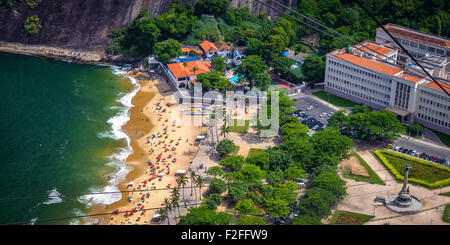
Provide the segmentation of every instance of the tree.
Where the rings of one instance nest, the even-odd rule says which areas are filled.
[[[320,82],[324,80],[325,70],[325,56],[321,57],[319,57],[315,55],[310,55],[306,57],[305,58],[301,68],[303,73],[305,77],[306,82],[312,85],[316,83]]]
[[[178,178],[177,177],[177,182],[179,186],[183,188],[183,196],[185,205],[185,209],[187,206],[186,202],[185,189],[185,185],[187,184],[188,178],[185,174],[180,174]]]
[[[230,3],[230,0],[198,0],[195,4],[194,6],[196,15],[199,16],[202,14],[209,14],[217,16],[215,17],[223,16],[225,13]]]
[[[216,193],[208,195],[205,199],[204,202],[210,209],[215,210],[218,208],[216,207],[222,203],[222,196],[220,194]]]
[[[254,204],[252,200],[250,199],[243,199],[237,202],[235,209],[241,213],[242,214],[252,214],[256,212],[257,210],[257,209]]]
[[[312,144],[305,139],[303,138],[287,138],[281,145],[281,147],[285,150],[290,153],[294,161],[299,164],[303,166],[309,165],[311,162],[315,154],[314,153],[314,148]]]
[[[341,130],[346,124],[348,119],[346,115],[344,114],[344,110],[340,110],[336,112],[332,114],[332,116],[327,119],[329,127],[333,127],[337,128]]]
[[[265,91],[269,88],[270,85],[272,80],[268,74],[264,72],[259,72],[254,79],[255,86],[259,88],[260,90]]]
[[[340,135],[338,130],[334,128],[327,128],[314,134],[310,139],[310,143],[312,143],[314,148],[315,156],[314,156],[316,160],[322,157],[336,157],[338,161],[341,159],[350,157],[348,152],[353,145],[353,141],[349,138],[345,136]],[[317,165],[321,163],[316,162],[312,165]]]
[[[198,175],[196,177],[196,182],[195,182],[197,187],[199,188],[199,191],[200,201],[202,197],[202,193],[201,190],[204,184],[204,178],[202,176]]]
[[[233,150],[235,146],[232,140],[224,139],[217,144],[216,148],[217,152],[218,152],[223,156],[230,154]]]
[[[212,166],[214,167],[210,167],[207,171],[207,174],[212,176],[214,177],[221,176],[225,173],[224,172],[221,167],[216,166]]]
[[[269,166],[262,166],[262,169],[268,171],[283,170],[292,166],[295,164],[290,153],[278,146],[274,146],[276,147],[271,147],[266,150],[267,155],[269,158]]]
[[[272,64],[275,73],[279,73],[281,76],[282,77],[286,77],[292,70],[292,68],[291,68],[294,62],[293,60],[285,56],[280,56],[273,59]]]
[[[163,208],[160,209],[159,208],[157,212],[160,216],[160,222],[162,223],[168,218],[167,214],[167,210]]]
[[[248,38],[248,39],[245,44],[246,44],[247,48],[245,52],[247,56],[248,55],[262,55],[262,51],[263,43],[262,41],[256,38]]]
[[[178,204],[179,198],[179,188],[175,187],[172,190],[171,198],[176,207],[177,207],[179,215],[181,215],[179,207],[179,202]]]
[[[237,225],[266,225],[266,221],[262,218],[257,216],[253,216],[241,215],[238,219]]]
[[[215,210],[211,210],[206,206],[201,206],[197,208],[192,207],[188,209],[188,214],[180,217],[180,221],[177,225],[229,225],[233,219],[233,215],[222,212],[217,213]]]
[[[40,20],[38,16],[36,15],[35,15],[28,17],[25,21],[24,28],[27,34],[29,35],[33,35],[39,33],[40,29],[42,28],[42,26],[39,22]]]
[[[424,126],[421,124],[414,123],[410,125],[409,130],[412,132],[410,133],[415,133],[416,135],[420,135],[422,134],[424,130]]]
[[[165,198],[163,202],[164,210],[165,208],[167,215],[169,212],[172,208],[171,209],[172,204],[169,198]],[[170,217],[167,218],[168,224],[169,226],[170,224]]]
[[[364,105],[360,105],[359,106],[355,106],[352,108],[352,112],[353,114],[362,113],[366,113],[374,111],[368,106]]]
[[[156,43],[154,47],[153,53],[157,56],[159,62],[166,63],[172,59],[177,57],[181,55],[182,53],[181,48],[181,44],[177,41],[173,39],[168,39],[168,40],[161,42]]]
[[[322,218],[329,216],[331,213],[330,209],[332,194],[325,190],[317,189],[312,190],[307,192],[308,193],[305,197],[301,199],[298,207],[297,208],[302,215],[316,217],[320,220]],[[310,188],[305,189],[309,190]]]
[[[227,189],[227,187],[226,182],[220,179],[214,178],[215,179],[211,180],[209,187],[209,191],[212,193],[222,193],[226,191]]]
[[[284,200],[279,197],[272,197],[264,200],[265,202],[266,209],[266,213],[270,215],[275,218],[283,218],[288,216],[290,212],[290,210],[288,206],[288,202]]]
[[[217,89],[221,90],[225,88],[230,84],[228,80],[222,77],[220,73],[217,71],[213,71],[215,72],[205,73],[199,74],[197,77],[197,82],[199,82],[202,84],[202,88],[206,90]]]
[[[160,14],[156,17],[156,23],[161,31],[161,39],[165,39],[172,38],[179,40],[181,40],[194,29],[195,25],[196,18],[193,14],[193,10],[189,4],[181,5],[174,1],[168,11],[164,13]]]
[[[388,139],[392,140],[398,137],[401,132],[404,132],[404,127],[398,119],[396,115],[392,112],[383,110],[384,111],[374,111],[366,113],[362,113],[354,114],[348,116],[348,120],[346,125],[346,129],[355,131],[356,135],[355,137],[366,140],[379,140]]]
[[[287,123],[280,127],[280,132],[284,139],[286,140],[294,138],[304,138],[308,136],[307,133],[309,133],[309,130],[307,126],[301,123],[297,120],[297,122],[293,123]]]
[[[241,169],[235,173],[235,177],[236,179],[245,183],[255,182],[256,181],[260,181],[264,178],[266,177],[266,171],[260,169],[260,167],[252,164],[247,164]]]
[[[282,183],[283,183],[284,179],[284,176],[283,171],[279,170],[275,170],[277,171],[270,171],[267,175],[266,180],[269,184],[273,186],[277,186]]]
[[[211,63],[215,70],[216,71],[220,72],[222,75],[225,72],[226,68],[226,63],[225,58],[223,58],[220,56],[216,55],[213,59]]]
[[[297,166],[292,166],[294,167],[287,168],[284,172],[284,176],[286,180],[295,180],[299,178],[306,178],[307,176],[305,170]]]
[[[346,182],[339,177],[335,172],[325,172],[315,176],[309,184],[309,188],[313,188],[315,187],[323,189],[328,191],[336,195],[338,201],[342,200],[346,195]]]
[[[248,190],[248,185],[244,183],[230,183],[228,189],[228,193],[232,198],[235,202],[245,198],[246,194],[246,193]]]
[[[240,156],[229,156],[231,157],[227,157],[220,160],[219,165],[224,166],[222,167],[230,168],[234,171],[239,171],[237,170],[241,169],[244,164],[245,160],[244,157]]]
[[[251,88],[255,85],[255,81],[258,74],[267,70],[268,68],[264,61],[260,56],[254,55],[248,55],[244,61],[243,59],[241,64],[235,71],[237,75],[242,76],[245,80],[245,81],[249,83],[250,88]]]

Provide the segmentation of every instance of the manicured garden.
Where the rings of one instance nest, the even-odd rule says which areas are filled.
[[[343,173],[343,177],[345,178],[352,179],[359,181],[361,181],[378,184],[385,185],[385,184],[380,178],[365,161],[365,160],[360,157],[356,152],[352,151],[352,155],[356,157],[358,159],[360,164],[366,169],[369,175],[370,176],[364,176],[353,174],[348,171],[344,171]]]
[[[363,214],[346,211],[341,210],[337,210],[334,214],[331,219],[330,224],[337,225],[361,225],[375,217]]]
[[[426,187],[432,189],[448,186],[450,185],[450,168],[405,155],[394,152],[383,150],[376,150],[375,154],[384,166],[388,169],[395,179],[402,181],[404,178],[405,164],[408,163],[412,167],[409,171],[409,182],[421,185]]]
[[[444,213],[442,218],[444,222],[450,223],[450,204],[447,204],[445,208]]]
[[[344,107],[352,107],[360,105],[360,104],[354,102],[337,96],[323,91],[320,91],[312,93],[316,96],[334,105]]]

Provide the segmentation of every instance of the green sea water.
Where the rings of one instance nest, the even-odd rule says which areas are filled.
[[[122,161],[128,148],[127,140],[120,134],[118,124],[126,119],[127,107],[119,101],[137,89],[129,79],[115,73],[111,67],[78,64],[28,56],[0,53],[0,198],[36,196],[48,196],[43,198],[16,200],[0,200],[0,224],[15,222],[26,222],[38,224],[77,224],[79,220],[71,219],[43,222],[46,219],[84,215],[92,202],[107,202],[120,196],[95,195],[93,200],[88,196],[78,196],[77,194],[97,191],[114,190],[110,183],[123,165]],[[62,199],[49,197],[58,195],[62,195]],[[116,133],[112,132],[114,123]]]

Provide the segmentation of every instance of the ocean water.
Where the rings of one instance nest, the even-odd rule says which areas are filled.
[[[16,222],[28,222],[28,224],[78,224],[80,219],[66,219],[44,223],[45,219],[71,217],[85,214],[92,203],[111,203],[120,199],[120,194],[82,196],[78,194],[107,191],[117,191],[116,184],[122,180],[129,171],[123,162],[131,151],[128,138],[121,130],[121,126],[127,122],[131,99],[139,87],[136,81],[122,76],[118,67],[84,65],[29,56],[0,53],[0,199],[5,198],[37,196],[46,197],[18,200],[0,200],[0,224]]]

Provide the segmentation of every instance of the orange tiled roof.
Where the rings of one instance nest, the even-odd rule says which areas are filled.
[[[437,90],[443,92],[442,90],[435,82],[432,81],[428,83],[424,86],[434,89],[435,90]],[[450,84],[446,83],[445,83],[438,81],[439,84],[449,93],[450,93]]]
[[[208,61],[204,63],[201,59],[197,61],[192,61],[186,62],[187,66],[185,67],[183,63],[174,63],[166,65],[168,66],[168,67],[176,78],[198,75],[204,73],[210,73],[211,63]],[[197,69],[194,75],[193,67],[197,67]]]
[[[347,53],[340,53],[333,56],[346,61],[366,68],[372,70],[378,71],[378,72],[394,76],[402,72],[402,70],[398,68],[385,64],[354,55]]]
[[[398,77],[401,78],[402,78],[402,79],[410,81],[415,83],[416,82],[423,80],[423,78],[416,77],[411,75],[405,74],[402,75]]]
[[[443,40],[444,38],[440,39],[440,38],[430,36],[422,33],[418,31],[414,31],[405,29],[400,29],[400,27],[393,26],[393,25],[389,23],[383,26],[392,34],[405,37],[406,38],[413,39],[418,41],[427,43],[438,46],[445,47],[450,47],[450,41]]]
[[[202,51],[196,49],[182,48],[182,52],[185,53],[190,53],[188,52],[193,51],[199,54],[202,54]]]
[[[360,49],[365,51],[372,52],[378,52],[376,53],[375,53],[377,57],[388,54],[394,51],[394,50],[389,49],[384,47],[381,47],[367,42],[365,43],[361,43],[365,46],[361,46]],[[372,51],[373,50],[375,51]]]
[[[206,41],[203,41],[200,45],[201,48],[206,52],[214,52],[218,51],[217,46],[216,48],[215,44],[205,40]]]

